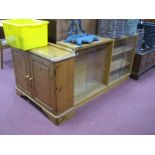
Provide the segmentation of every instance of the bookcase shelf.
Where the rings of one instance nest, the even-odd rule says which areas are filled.
[[[112,62],[110,72],[112,72],[121,68],[123,68],[131,64],[125,60],[119,59],[116,61]]]
[[[135,49],[137,37],[136,35],[134,36],[128,37],[124,37],[120,39],[115,39],[114,41],[112,53],[112,60],[110,68],[109,82],[112,83],[115,81],[116,81],[122,77],[123,76],[127,75],[132,72],[131,71],[133,62],[134,55],[135,53]]]

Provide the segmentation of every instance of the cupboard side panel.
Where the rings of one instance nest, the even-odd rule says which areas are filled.
[[[74,75],[75,59],[73,58],[60,62],[56,63],[56,88],[57,108],[57,112],[58,114],[62,113],[73,106],[74,92]]]

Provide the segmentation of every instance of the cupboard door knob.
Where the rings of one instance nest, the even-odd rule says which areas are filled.
[[[26,79],[27,79],[31,76],[28,75],[26,75]]]
[[[29,77],[29,81],[32,81],[33,80],[32,76],[30,79]]]

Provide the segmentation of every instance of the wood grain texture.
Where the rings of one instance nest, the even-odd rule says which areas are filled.
[[[15,70],[17,78],[22,87],[17,86],[17,90],[20,91],[19,95],[23,94],[30,98],[34,102],[41,107],[51,120],[58,124],[63,121],[69,118],[75,111],[75,109],[79,107],[97,96],[106,92],[117,85],[126,80],[127,80],[130,74],[129,70],[130,68],[125,68],[125,70],[122,70],[123,74],[114,80],[109,83],[110,65],[112,65],[112,49],[114,45],[113,40],[109,39],[104,39],[99,42],[88,45],[84,45],[83,47],[71,46],[67,48],[72,49],[73,49],[72,53],[76,53],[77,55],[74,59],[74,57],[64,60],[57,62],[50,61],[50,60],[31,52],[25,52],[18,50],[13,53],[16,68]],[[129,37],[125,37],[125,43],[123,39],[123,48],[124,50],[121,58],[122,64],[124,60],[125,61],[129,62],[131,66],[134,50],[136,44],[134,36],[133,40]],[[76,95],[75,90],[78,86],[80,91],[83,89],[83,93],[80,92],[80,94],[76,99]],[[27,76],[27,74],[31,76],[27,80],[27,84],[24,80],[23,77]],[[25,87],[30,92],[31,96],[22,88]],[[132,47],[133,51],[128,49]],[[67,47],[65,45],[65,50]],[[120,55],[120,53],[117,54]]]
[[[27,94],[43,106],[55,114],[60,114],[67,110],[73,106],[73,101],[74,73],[74,58],[67,59],[67,60],[56,63],[53,63],[53,62],[35,54],[33,54],[29,52],[24,51],[15,49],[13,53],[13,56],[15,64],[15,71],[17,88],[18,88]]]
[[[74,89],[74,69],[75,59],[73,58],[60,62],[56,63],[55,67],[56,75],[55,74],[56,82],[56,91],[57,109],[57,113],[59,114],[72,107],[73,106],[73,102],[74,94],[73,95]]]
[[[60,114],[62,115],[57,115],[53,114],[50,110],[45,107],[43,107],[45,106],[39,103],[41,102],[38,102],[21,90],[18,88],[16,88],[16,94],[20,96],[25,96],[38,106],[40,108],[41,108],[42,111],[49,119],[50,120],[56,125],[59,125],[63,123],[69,119],[75,114],[75,110],[74,107],[70,109],[64,113]]]
[[[75,45],[77,44],[69,43],[65,43],[64,40],[58,41],[57,44],[70,49],[75,50],[81,50],[92,47],[99,45],[101,45],[112,42],[113,40],[114,39],[100,37],[98,38],[101,40],[93,42],[90,44],[84,44],[81,46]]]
[[[23,52],[20,50],[12,49],[12,50],[14,65],[16,80],[16,82],[17,86],[21,89],[27,94],[31,96],[32,95],[31,92],[30,84],[29,84],[27,76],[30,76],[30,72],[28,64],[28,54],[24,52]]]
[[[64,40],[56,43],[60,45],[73,50],[77,55],[75,58],[76,59],[75,64],[75,76],[74,81],[75,79],[74,86],[74,104],[78,103],[78,100],[81,100],[86,98],[102,88],[103,88],[108,84],[109,74],[111,59],[112,52],[113,40],[112,39],[102,38],[100,36],[100,41],[91,43],[92,44],[85,44],[80,47],[74,44],[68,43],[64,43]]]
[[[55,62],[62,61],[62,60],[70,58],[70,57],[74,57],[76,55],[72,53],[71,50],[68,49],[67,51],[67,49],[55,44],[50,43],[49,45],[43,47],[32,49],[28,52],[30,52],[34,54],[49,60],[50,61]]]
[[[53,63],[45,59],[32,54],[30,55],[31,71],[31,75],[32,81],[30,81],[32,84],[33,97],[36,101],[46,105],[52,109],[54,113],[56,111],[56,107],[55,92],[55,84],[54,69],[54,65]]]
[[[104,70],[105,68],[104,72],[104,75],[103,80],[104,84],[108,85],[109,83],[110,68],[110,67],[112,60],[112,56],[113,42],[109,42],[111,43],[108,43],[104,46],[107,46],[106,57],[105,62],[104,66],[105,64]]]

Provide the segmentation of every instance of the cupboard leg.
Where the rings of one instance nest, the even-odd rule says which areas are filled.
[[[16,94],[19,96],[23,96],[23,95],[20,91],[16,89]]]
[[[43,109],[41,109],[45,116],[56,125],[60,125],[59,124],[56,118],[52,117],[48,112]]]
[[[140,79],[139,78],[139,75],[137,75],[133,78],[136,80]]]
[[[70,119],[74,116],[75,112],[75,110],[72,111],[67,114],[63,116],[58,119],[58,125],[61,124]]]
[[[51,115],[43,109],[42,108],[42,112],[46,115],[48,119],[54,123],[55,125],[59,125],[72,118],[75,113],[75,110],[72,111],[65,115],[60,117],[61,118],[56,118]]]
[[[139,75],[137,74],[132,74],[131,76],[134,80],[138,80],[139,79]]]

